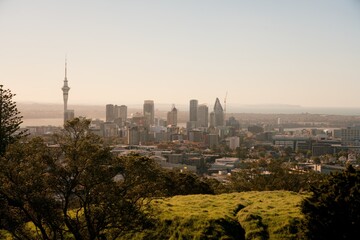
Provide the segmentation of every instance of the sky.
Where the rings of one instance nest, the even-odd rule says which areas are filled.
[[[309,107],[360,107],[360,0],[253,0],[249,1],[239,0],[142,0],[108,0],[104,1],[78,0],[0,0],[0,83],[17,95],[16,102],[62,103],[62,88],[64,77],[64,62],[67,57],[67,75],[70,88],[68,104],[142,104],[144,100],[150,99],[162,104],[187,104],[190,99],[198,99],[199,103],[213,105],[217,97],[228,104],[262,105],[285,104]]]

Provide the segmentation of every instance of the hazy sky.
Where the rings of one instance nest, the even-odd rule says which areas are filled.
[[[69,104],[127,104],[142,103],[146,99],[151,99],[158,103],[188,103],[190,99],[198,99],[200,103],[214,104],[216,96],[223,100],[227,91],[227,104],[293,104],[305,106],[332,107],[360,107],[360,0],[205,0],[146,0],[142,1],[100,0],[95,1],[85,0],[0,0],[0,83],[17,94],[16,101],[24,101],[62,103],[62,88],[64,76],[64,60],[66,53],[68,58]]]

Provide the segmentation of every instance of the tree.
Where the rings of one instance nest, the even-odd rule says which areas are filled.
[[[123,233],[132,230],[138,230],[145,222],[146,218],[141,209],[143,205],[138,196],[129,194],[129,189],[138,187],[135,185],[129,186],[125,184],[124,167],[120,159],[114,156],[108,148],[103,147],[100,138],[89,132],[89,127],[90,121],[86,119],[77,118],[65,124],[63,133],[56,136],[56,141],[59,145],[62,153],[61,164],[57,164],[52,167],[50,173],[52,177],[51,188],[56,189],[56,193],[62,200],[62,210],[64,222],[66,226],[76,239],[95,239],[101,236],[114,239]],[[123,175],[123,178],[116,181],[116,177]]]
[[[4,229],[11,233],[15,239],[115,239],[125,234],[130,234],[155,224],[155,220],[149,204],[152,198],[179,194],[212,193],[210,186],[193,174],[166,171],[162,169],[150,158],[133,154],[117,157],[104,145],[99,137],[93,134],[89,130],[90,121],[83,118],[76,118],[65,124],[62,132],[54,136],[53,145],[49,146],[40,138],[25,139],[9,145],[7,151],[0,159],[0,229]]]
[[[63,239],[67,238],[78,239],[115,239],[121,235],[130,231],[137,231],[148,225],[150,216],[145,212],[147,196],[151,196],[152,189],[144,190],[143,182],[138,180],[143,178],[142,174],[148,174],[151,168],[151,162],[148,161],[139,166],[142,170],[136,174],[129,170],[130,162],[143,163],[138,156],[129,156],[125,159],[114,156],[108,148],[104,147],[100,139],[89,131],[90,120],[80,118],[76,118],[65,124],[63,132],[55,136],[55,145],[51,147],[47,146],[42,139],[36,138],[26,142],[12,144],[4,156],[0,158],[0,200],[5,207],[1,209],[0,227],[10,232],[16,239]],[[28,227],[30,222],[35,228]]]
[[[265,161],[263,158],[255,162],[250,163],[238,172],[233,173],[230,178],[230,187],[235,191],[253,191],[276,190],[285,190],[298,192],[302,190],[306,190],[310,187],[310,183],[314,185],[321,181],[324,176],[320,174],[311,171],[307,172],[297,171],[287,166],[282,162],[278,160]]]
[[[302,202],[301,211],[305,215],[304,224],[304,234],[307,239],[353,239],[360,235],[360,171],[355,170],[351,165],[344,172],[340,173],[332,174],[328,179],[324,181],[318,186],[311,188],[311,196],[307,198]]]
[[[16,102],[11,99],[16,95],[11,93],[10,89],[3,89],[3,85],[0,85],[0,156],[4,154],[7,146],[12,143],[19,139],[26,134],[26,131],[19,131],[22,121],[22,117],[16,106]]]
[[[4,157],[0,158],[2,168],[0,168],[0,196],[1,200],[0,221],[0,227],[10,232],[17,239],[28,239],[32,236],[36,236],[38,234],[33,234],[30,228],[26,228],[26,222],[32,222],[39,232],[43,239],[56,239],[60,225],[56,223],[60,220],[59,206],[53,197],[53,192],[48,186],[48,179],[47,168],[49,164],[53,159],[49,150],[41,139],[36,138],[25,144],[11,144]]]
[[[198,194],[214,194],[214,191],[207,181],[200,178],[195,174],[190,172],[183,172],[172,170],[164,171],[163,176],[163,187],[165,196],[185,195]]]

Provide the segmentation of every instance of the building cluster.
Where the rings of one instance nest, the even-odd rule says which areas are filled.
[[[92,120],[91,130],[95,133],[106,138],[118,138],[120,142],[130,145],[148,145],[156,143],[179,141],[186,141],[200,144],[204,147],[211,148],[215,148],[220,144],[225,142],[230,149],[236,149],[240,144],[240,124],[234,117],[230,117],[225,121],[225,111],[217,97],[213,109],[209,114],[209,107],[205,104],[199,104],[197,99],[191,99],[189,103],[189,118],[186,123],[186,127],[180,127],[178,123],[178,109],[173,105],[168,113],[166,119],[156,118],[154,110],[154,100],[145,100],[143,106],[143,112],[132,114],[129,118],[128,113],[127,106],[110,104],[106,105],[106,112],[105,121],[97,120]],[[256,136],[256,140],[261,142],[270,143],[275,147],[291,148],[294,152],[303,151],[311,151],[313,156],[319,156],[327,154],[333,154],[341,151],[356,150],[360,150],[360,127],[358,126],[334,129],[332,136],[319,132],[314,129],[310,132],[304,130],[303,132],[295,134],[283,134],[284,130],[279,117],[277,120],[277,131],[274,131],[274,126],[268,126],[264,127],[257,125],[250,125],[247,130]],[[67,63],[65,60],[65,74],[64,83],[62,88],[64,105],[64,122],[74,118],[74,110],[70,110],[67,106],[70,87],[68,86],[67,71]],[[53,131],[47,131],[47,129],[31,129],[34,135]]]
[[[238,157],[222,157],[224,152],[233,152],[246,148],[248,158],[259,158],[259,152],[253,149],[260,146],[260,149],[269,147],[273,150],[266,152],[270,158],[284,151],[289,151],[293,154],[300,154],[313,158],[320,157],[321,163],[330,163],[338,161],[349,161],[356,164],[360,156],[360,126],[343,127],[335,128],[331,131],[314,128],[306,128],[294,130],[286,129],[280,118],[275,119],[274,124],[242,124],[232,116],[226,117],[226,101],[224,108],[217,97],[210,113],[208,104],[199,104],[198,99],[190,99],[189,104],[189,111],[188,121],[179,123],[178,118],[178,110],[173,104],[166,115],[166,120],[155,115],[154,100],[144,100],[142,112],[137,112],[129,115],[127,106],[110,104],[105,105],[105,120],[95,119],[91,121],[90,130],[94,133],[114,144],[113,152],[120,154],[126,154],[130,151],[137,151],[141,154],[145,154],[155,159],[162,166],[166,168],[175,168],[185,171],[210,172],[230,172],[241,163]],[[62,88],[64,105],[64,122],[74,118],[74,111],[67,108],[68,97],[70,88],[68,85],[66,60],[65,63],[65,75],[64,84]],[[61,130],[59,128],[48,126],[46,127],[28,127],[32,136],[45,136]],[[338,155],[344,152],[349,153],[346,157]],[[167,145],[167,148],[157,148],[161,145]],[[327,158],[323,156],[332,156]]]
[[[229,173],[240,164],[240,159],[236,157],[222,157],[218,154],[215,154],[210,151],[198,149],[192,151],[188,151],[190,145],[187,143],[182,143],[178,142],[173,145],[171,150],[166,150],[158,148],[158,146],[154,145],[147,146],[141,145],[136,145],[132,146],[126,145],[118,145],[111,151],[118,156],[134,153],[151,158],[163,168],[176,170],[193,172],[203,174],[217,174],[220,172],[225,174]]]
[[[209,113],[207,105],[203,104],[198,105],[198,101],[194,99],[190,100],[189,115],[189,120],[185,126],[179,126],[178,121],[178,109],[173,105],[167,115],[166,119],[159,118],[155,116],[154,100],[144,100],[143,109],[142,113],[137,112],[128,117],[127,110],[127,106],[121,105],[107,104],[105,121],[97,120],[92,120],[91,130],[102,137],[118,139],[122,143],[130,145],[148,145],[167,142],[180,141],[185,141],[197,143],[205,147],[212,148],[216,147],[223,141],[228,141],[230,148],[234,149],[239,146],[239,138],[235,135],[239,128],[239,123],[235,118],[231,118],[227,121],[225,121],[224,111],[218,98],[217,98],[214,105],[214,111]]]
[[[360,152],[360,126],[353,126],[351,127],[341,128],[335,129],[331,132],[326,132],[320,129],[304,129],[296,134],[281,134],[274,132],[268,132],[268,140],[271,140],[273,146],[288,148],[295,152],[311,152],[312,156],[316,157],[326,155],[333,155],[340,152],[345,151],[353,151]]]
[[[235,133],[239,127],[239,123],[233,118],[229,118],[229,122],[225,122],[225,113],[219,99],[216,98],[213,111],[209,113],[209,107],[205,104],[198,104],[198,100],[194,99],[190,100],[189,115],[189,120],[186,124],[186,128],[178,126],[178,109],[173,105],[167,115],[167,119],[155,118],[154,104],[154,100],[145,100],[143,106],[143,112],[132,114],[129,118],[126,105],[120,105],[106,104],[106,112],[105,121],[97,119],[92,121],[91,126],[91,131],[105,138],[117,138],[119,142],[131,145],[147,145],[157,143],[176,141],[187,141],[204,144],[204,146],[212,148],[218,146],[221,141],[229,141],[229,147],[233,149],[239,146],[239,140]],[[68,86],[67,71],[67,63],[65,59],[65,74],[64,83],[62,88],[64,107],[64,123],[74,118],[74,110],[69,110],[67,106],[70,87]]]

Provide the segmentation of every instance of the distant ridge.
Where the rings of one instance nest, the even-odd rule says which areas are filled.
[[[261,108],[265,107],[270,108],[300,108],[303,106],[299,105],[282,104],[239,104],[235,106],[242,107],[251,107],[249,108],[253,107],[258,108],[260,107]]]
[[[238,113],[247,113],[270,114],[300,114],[305,113],[316,114],[339,115],[345,115],[360,116],[360,107],[356,108],[346,107],[306,107],[298,105],[282,104],[237,104],[227,103],[227,114]],[[39,118],[43,117],[48,118],[62,118],[63,105],[60,103],[47,103],[25,102],[18,102],[17,104],[24,117],[31,118]],[[105,104],[90,105],[84,104],[69,104],[69,107],[75,110],[75,116],[87,116],[95,118],[105,118]],[[142,112],[143,107],[142,103],[135,104],[117,103],[111,103],[120,105],[123,104],[127,105],[129,114],[137,112]],[[158,111],[159,115],[164,115],[160,112],[165,112],[170,111],[173,103],[166,104],[162,103],[155,103],[155,111]],[[174,103],[179,112],[186,113],[189,111],[189,104],[178,104]],[[209,106],[209,111],[212,111],[213,107],[213,103],[205,103]]]

